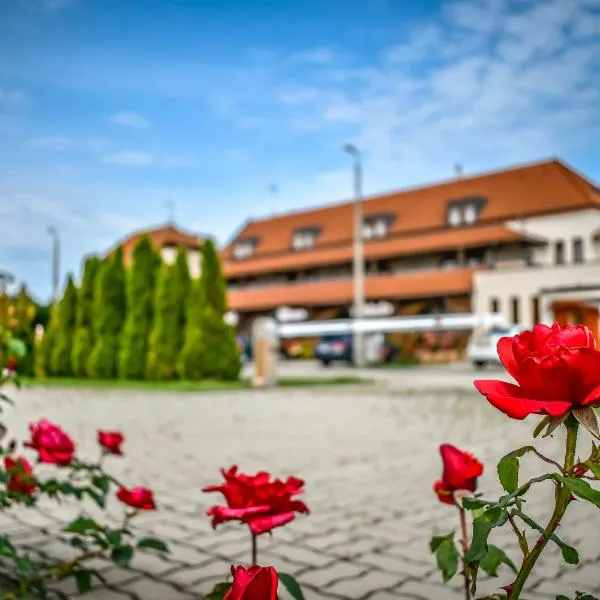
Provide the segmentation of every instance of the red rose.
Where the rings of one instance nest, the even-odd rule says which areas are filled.
[[[442,479],[434,484],[434,490],[437,494],[440,501],[449,504],[455,504],[453,493],[462,490],[474,492],[477,484],[477,478],[483,474],[483,464],[478,461],[472,454],[462,451],[455,447],[449,444],[444,444],[439,447],[443,463],[443,472]]]
[[[98,430],[97,435],[97,439],[99,444],[107,454],[122,455],[121,445],[123,444],[124,440],[123,434],[119,432],[111,432]]]
[[[122,486],[117,492],[116,495],[119,500],[130,507],[140,510],[155,510],[156,506],[153,495],[153,492],[147,488],[143,487],[137,487],[129,489]]]
[[[18,360],[16,357],[12,356],[7,359],[5,367],[8,371],[12,372],[16,372],[18,367]]]
[[[9,475],[9,479],[6,486],[8,491],[21,494],[32,495],[36,488],[36,484],[33,478],[33,472],[31,464],[23,457],[18,457],[15,459],[10,456],[5,456],[4,461],[5,468]]]
[[[254,566],[249,569],[240,566],[238,567],[232,567],[233,582],[232,586],[227,592],[223,600],[277,600],[278,578],[276,570],[272,567],[264,567]]]
[[[600,403],[600,354],[591,331],[583,325],[561,327],[556,323],[551,327],[536,324],[532,331],[525,331],[513,337],[504,337],[499,340],[497,347],[501,362],[518,385],[496,380],[475,380],[475,387],[488,399],[491,404],[512,418],[523,419],[530,414],[544,414],[554,417],[561,417],[573,408],[590,406]]]
[[[290,476],[285,482],[278,479],[272,480],[268,472],[260,472],[253,476],[237,472],[237,466],[233,466],[227,471],[221,470],[226,482],[221,485],[204,487],[203,492],[221,492],[225,498],[227,506],[219,505],[211,507],[207,513],[212,519],[213,528],[226,521],[238,520],[248,525],[253,535],[258,535],[284,525],[293,520],[296,512],[308,513],[308,507],[302,502],[291,497],[303,493],[304,481]]]
[[[71,438],[64,432],[62,428],[45,419],[41,419],[37,424],[30,424],[31,440],[23,444],[27,447],[35,449],[38,453],[40,461],[45,463],[61,465],[67,465],[71,463],[75,452],[75,445]]]

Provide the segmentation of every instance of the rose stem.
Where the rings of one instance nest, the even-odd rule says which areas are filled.
[[[253,533],[251,533],[252,547],[252,559],[251,566],[253,566],[257,565],[257,536]]]
[[[468,539],[466,519],[466,511],[462,506],[458,506],[459,511],[461,530],[462,535],[461,539],[463,570],[465,594],[465,600],[471,600],[470,587],[470,580],[467,568],[466,556],[468,551]]]
[[[518,600],[525,583],[538,559],[553,533],[559,525],[561,520],[565,513],[570,500],[571,493],[565,485],[559,483],[556,488],[555,495],[555,507],[548,524],[533,548],[525,558],[518,573],[509,596],[509,600]],[[567,477],[572,474],[575,458],[578,426],[578,422],[573,416],[569,416],[565,422],[567,433],[564,466],[564,472]]]

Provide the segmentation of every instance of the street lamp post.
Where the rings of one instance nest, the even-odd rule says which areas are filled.
[[[360,152],[353,144],[345,144],[342,150],[351,156],[353,160],[354,221],[353,242],[353,317],[355,321],[361,320],[363,316],[365,267],[364,262],[363,231],[362,162]],[[355,330],[353,343],[354,363],[358,368],[364,365],[363,337],[362,332]]]
[[[52,256],[52,279],[53,301],[58,300],[60,275],[60,241],[58,231],[54,226],[49,226],[47,229],[48,234],[52,237],[53,241]]]

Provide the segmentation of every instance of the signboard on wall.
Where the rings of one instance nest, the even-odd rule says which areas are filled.
[[[309,315],[307,310],[303,308],[295,308],[284,306],[277,308],[275,315],[278,322],[295,322],[307,320]]]
[[[393,315],[395,312],[394,306],[390,303],[386,301],[380,301],[376,302],[368,302],[363,305],[363,317],[385,317]],[[350,315],[354,317],[354,307],[352,306],[349,311]]]

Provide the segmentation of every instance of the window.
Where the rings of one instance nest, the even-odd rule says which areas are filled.
[[[540,323],[540,300],[538,296],[534,296],[533,298],[532,296],[532,313],[533,323],[536,324]]]
[[[494,314],[498,314],[500,311],[500,303],[498,298],[491,298],[490,301],[490,312]]]
[[[516,325],[520,323],[520,319],[519,308],[520,310],[519,302],[519,298],[515,296],[511,297],[511,319],[512,323]]]
[[[448,224],[451,226],[457,226],[461,224],[462,220],[462,216],[460,207],[456,206],[450,208],[448,215]]]
[[[247,240],[236,243],[233,250],[234,257],[237,259],[242,259],[249,258],[253,253],[255,244],[252,240]]]
[[[387,219],[383,217],[375,218],[368,219],[364,221],[363,226],[362,232],[365,239],[371,239],[382,238],[386,236],[388,232],[389,223]]]
[[[584,257],[583,242],[582,238],[578,237],[573,239],[573,263],[584,263]]]
[[[555,252],[555,265],[564,265],[565,261],[564,242],[562,241],[557,241],[554,248]]]
[[[476,208],[473,204],[469,204],[464,207],[464,219],[465,223],[470,224],[475,223],[477,216],[477,212]]]
[[[313,247],[315,242],[316,236],[316,231],[312,230],[300,230],[295,232],[292,241],[292,247],[296,250],[303,250],[308,249]]]

